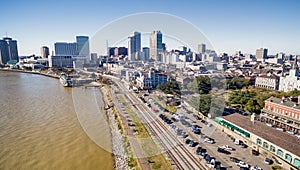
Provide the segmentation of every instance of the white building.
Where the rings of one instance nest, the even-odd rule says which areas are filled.
[[[260,77],[256,77],[255,82],[255,87],[262,88],[264,88],[272,90],[278,90],[279,82],[279,78],[275,76],[258,76]]]
[[[290,90],[298,89],[299,91],[300,87],[299,70],[299,68],[293,68],[295,69],[290,69],[289,74],[289,75],[285,77],[280,77],[279,90],[280,91],[285,91],[283,92],[292,91]]]
[[[160,84],[164,84],[168,82],[168,75],[165,74],[156,70],[150,70],[148,74],[141,74],[140,72],[140,76],[136,78],[136,80],[137,84],[140,89],[147,89],[156,88],[156,86]]]

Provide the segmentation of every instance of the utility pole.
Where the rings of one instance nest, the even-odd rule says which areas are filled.
[[[107,71],[106,69],[107,73],[109,72],[108,67],[108,61],[109,53],[108,44],[108,40],[106,40],[106,44],[107,54],[106,61]]]

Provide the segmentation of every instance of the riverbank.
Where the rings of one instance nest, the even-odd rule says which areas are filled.
[[[0,68],[0,71],[15,72],[24,73],[31,74],[35,74],[44,76],[52,78],[59,79],[59,76],[57,75],[52,75],[44,73],[33,71],[20,70],[16,69],[6,69]]]
[[[114,160],[114,169],[121,170],[125,170],[130,169],[127,165],[127,158],[124,146],[124,141],[123,136],[120,131],[118,125],[118,124],[114,116],[112,109],[109,109],[105,111],[108,119],[108,123],[110,127],[110,129],[112,140],[111,138],[112,144],[112,149]],[[105,86],[99,89],[102,94],[105,105],[111,105],[112,99],[110,99],[109,95],[110,91],[109,87]]]

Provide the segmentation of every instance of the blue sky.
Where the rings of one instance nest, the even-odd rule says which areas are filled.
[[[197,0],[193,1],[165,0],[121,0],[105,1],[93,0],[89,1],[63,0],[50,0],[40,1],[28,0],[24,1],[18,0],[1,1],[0,19],[1,23],[0,30],[0,36],[3,37],[6,33],[13,38],[18,40],[19,55],[26,55],[35,54],[40,55],[40,47],[44,45],[49,46],[51,50],[55,41],[75,41],[75,35],[87,35],[92,36],[101,28],[108,23],[121,17],[135,13],[148,12],[159,12],[166,13],[180,17],[194,24],[206,37],[210,41],[217,52],[225,52],[232,53],[235,51],[240,50],[245,53],[255,53],[255,49],[262,47],[268,48],[270,53],[283,52],[294,54],[300,54],[300,1],[296,0],[253,0],[249,1],[237,0],[218,0],[207,1]]]

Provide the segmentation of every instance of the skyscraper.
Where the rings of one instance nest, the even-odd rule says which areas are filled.
[[[198,52],[202,54],[204,54],[206,50],[206,44],[199,44],[198,47]]]
[[[139,32],[134,32],[132,36],[128,37],[128,56],[129,60],[135,61],[134,60],[136,59],[136,55],[139,55],[139,53],[141,50],[141,33]]]
[[[264,48],[259,48],[261,49],[257,49],[256,52],[256,59],[267,59],[267,57],[268,49]]]
[[[47,46],[42,46],[41,49],[41,57],[44,58],[48,58],[49,54],[50,54],[49,49]]]
[[[161,53],[163,49],[162,42],[162,33],[159,31],[153,31],[150,35],[150,58],[157,61],[160,61],[160,51]]]
[[[57,42],[54,44],[55,48],[55,55],[78,55],[77,44],[78,43],[71,43],[61,42]]]
[[[3,40],[0,40],[0,63],[2,64],[6,64],[8,61],[13,60],[17,60],[18,62],[18,55],[17,42],[16,40],[12,40],[12,38],[6,37],[4,37]]]
[[[81,56],[86,56],[86,57],[90,56],[89,41],[89,37],[87,36],[76,36],[77,47],[78,53]]]
[[[149,47],[143,47],[143,54],[144,56],[143,57],[145,61],[149,61],[149,59],[150,53],[148,52],[150,52]]]

